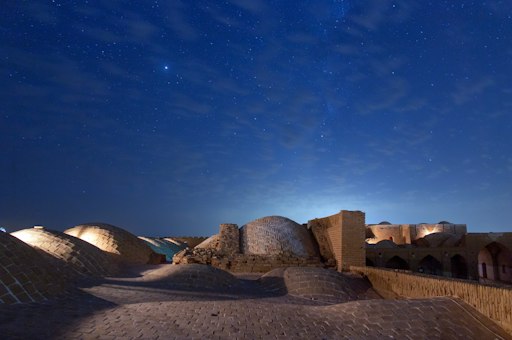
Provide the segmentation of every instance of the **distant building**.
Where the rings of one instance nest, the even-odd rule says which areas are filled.
[[[481,282],[494,281],[512,283],[512,233],[467,233],[466,224],[454,224],[446,221],[442,221],[436,224],[392,224],[388,222],[366,225],[366,265],[370,266],[400,269],[428,274],[483,281]]]

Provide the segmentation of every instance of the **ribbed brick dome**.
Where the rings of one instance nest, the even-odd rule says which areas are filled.
[[[148,244],[153,251],[159,254],[165,255],[166,261],[171,262],[174,255],[180,251],[186,248],[185,244],[181,244],[176,242],[172,242],[165,239],[146,237],[139,236],[139,238]]]
[[[0,303],[7,303],[34,302],[48,299],[49,297],[63,292],[65,288],[65,276],[60,269],[52,264],[46,254],[40,252],[15,237],[0,231]]]
[[[196,244],[195,248],[206,249],[217,249],[219,246],[219,236],[220,235],[216,234],[212,236],[203,241],[197,245]]]
[[[71,228],[65,231],[66,234],[79,238],[103,250],[116,256],[120,260],[125,263],[132,264],[145,264],[149,262],[153,253],[150,247],[134,235],[123,229],[112,225],[100,223],[88,223]]]
[[[117,266],[110,255],[93,245],[80,239],[61,232],[38,228],[30,228],[11,233],[11,234],[24,242],[45,252],[63,261],[76,272],[82,275],[93,276],[108,276],[116,274],[118,270]]]
[[[312,237],[307,228],[287,218],[278,216],[270,216],[261,218],[248,223],[241,228],[241,249],[244,254],[274,255],[279,254],[289,254],[301,257],[314,256],[318,256],[318,252]]]

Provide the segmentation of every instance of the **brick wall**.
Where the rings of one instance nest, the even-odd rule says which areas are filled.
[[[340,212],[341,218],[341,260],[338,265],[338,271],[346,271],[350,270],[350,266],[365,266],[365,234],[366,230],[365,223],[365,214],[360,211],[348,211],[344,210]]]
[[[336,262],[338,271],[348,271],[351,265],[365,265],[365,236],[366,230],[364,213],[359,211],[350,211],[342,210],[337,214],[323,218],[312,220],[308,222],[308,226],[312,231],[318,243],[321,255],[325,260],[334,259]]]
[[[479,284],[471,281],[429,276],[386,269],[379,269],[371,267],[360,267],[352,266],[349,270],[366,275],[375,289],[384,296],[395,295],[406,298],[424,298],[440,296],[451,296],[459,298],[476,309],[481,313],[494,321],[502,327],[508,332],[512,334],[512,287],[504,286],[503,287]]]

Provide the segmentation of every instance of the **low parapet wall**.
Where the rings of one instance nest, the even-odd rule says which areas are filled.
[[[508,333],[512,334],[512,288],[504,287],[497,287],[470,281],[439,277],[394,270],[369,267],[362,267],[350,266],[351,271],[363,274],[369,279],[375,289],[384,295],[395,295],[406,298],[425,298],[441,296],[451,296],[459,298],[504,328]]]

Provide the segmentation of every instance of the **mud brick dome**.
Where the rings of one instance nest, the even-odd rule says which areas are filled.
[[[188,290],[199,289],[203,291],[226,291],[224,290],[238,287],[239,283],[235,276],[228,272],[211,266],[200,264],[187,264],[183,265],[169,265],[163,266],[144,276],[143,281],[150,282],[154,284],[182,290]]]
[[[347,278],[336,271],[322,268],[306,267],[289,267],[285,268],[277,268],[267,273],[259,279],[265,289],[269,291],[279,292],[314,300],[332,303],[340,303],[359,299],[356,292],[351,286],[351,283]]]
[[[315,245],[313,238],[307,228],[287,218],[279,216],[272,216],[260,218],[248,223],[242,227],[240,231],[241,237],[241,247],[242,253],[247,254],[266,255],[289,254],[301,257],[318,256],[318,252]]]
[[[458,245],[462,238],[462,235],[451,234],[449,233],[440,232],[436,233],[432,233],[422,238],[417,240],[416,242],[418,246],[433,247],[452,247]]]
[[[111,256],[95,246],[78,238],[66,234],[61,232],[38,228],[31,228],[18,231],[10,234],[33,247],[37,248],[63,261],[79,274],[89,276],[107,276],[117,274],[118,268]]]
[[[174,255],[187,247],[182,243],[175,242],[169,241],[172,239],[163,239],[148,237],[139,236],[139,240],[140,239],[147,243],[150,248],[155,252],[159,254],[165,255],[166,261],[171,262]]]
[[[76,237],[88,242],[104,251],[112,254],[121,261],[128,264],[145,264],[149,262],[153,253],[151,249],[146,243],[127,231],[118,227],[112,225],[99,223],[88,223],[71,228],[65,231],[66,234]]]
[[[0,231],[0,303],[7,303],[34,302],[48,299],[50,296],[58,294],[64,291],[66,283],[60,270],[50,262],[46,256],[17,238],[6,233]]]

